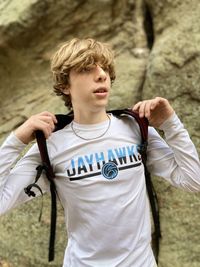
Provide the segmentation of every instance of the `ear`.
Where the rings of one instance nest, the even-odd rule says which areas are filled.
[[[62,88],[62,93],[66,95],[70,95],[70,87],[68,86],[67,88],[66,86],[63,90]]]

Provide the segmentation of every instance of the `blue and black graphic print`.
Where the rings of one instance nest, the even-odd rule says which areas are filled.
[[[107,162],[109,163],[105,163],[102,168],[101,172],[103,176],[107,179],[113,179],[117,176],[119,171],[117,165],[113,162]]]
[[[119,171],[121,171],[130,168],[136,167],[142,164],[141,156],[139,152],[141,148],[140,145],[129,145],[125,146],[116,148],[108,149],[105,151],[101,151],[76,157],[77,158],[72,158],[70,163],[70,167],[66,168],[66,171],[70,181],[78,180],[82,179],[96,176],[101,175],[105,178],[110,180],[115,179],[118,175]]]

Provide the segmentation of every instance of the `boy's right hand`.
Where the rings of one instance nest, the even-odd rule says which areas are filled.
[[[14,132],[17,138],[23,142],[24,144],[28,144],[30,142],[35,139],[35,131],[39,130],[43,131],[44,135],[45,135],[46,139],[50,136],[54,129],[57,122],[55,115],[47,111],[45,111],[43,112],[32,116],[26,121],[18,128]]]

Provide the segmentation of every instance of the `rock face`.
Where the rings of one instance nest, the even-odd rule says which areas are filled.
[[[200,4],[198,0],[183,1],[179,0],[96,0],[69,0],[33,0],[27,1],[5,0],[0,2],[0,108],[1,112],[0,123],[0,141],[32,114],[43,110],[47,110],[57,113],[66,112],[65,108],[60,99],[53,94],[49,62],[52,53],[61,42],[76,37],[91,37],[111,43],[116,51],[117,80],[113,86],[110,108],[129,107],[138,100],[153,97],[159,95],[168,98],[188,129],[195,143],[199,148],[200,122],[198,116],[200,112],[199,104],[200,100],[199,76],[200,56]],[[196,267],[200,265],[199,249],[200,245],[200,216],[196,211],[199,206],[199,196],[195,194],[189,194],[173,188],[159,178],[154,178],[161,208],[162,237],[159,266],[168,267]],[[48,266],[47,257],[49,217],[49,199],[45,196],[44,201],[45,210],[40,224],[37,220],[40,207],[40,199],[24,205],[0,218],[0,266],[18,266],[23,267]],[[61,266],[66,241],[61,208],[58,219],[58,227],[56,253],[56,260],[51,266]]]

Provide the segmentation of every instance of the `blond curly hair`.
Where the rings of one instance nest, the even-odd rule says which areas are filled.
[[[62,96],[66,106],[70,109],[72,109],[71,96],[63,93],[63,90],[70,86],[69,74],[72,69],[76,70],[78,72],[91,67],[97,64],[108,71],[111,81],[114,82],[115,78],[114,57],[114,53],[111,47],[107,43],[103,43],[95,40],[91,38],[83,39],[74,38],[70,41],[65,42],[53,56],[51,62],[51,70],[53,74],[54,86],[54,91],[57,95]]]

